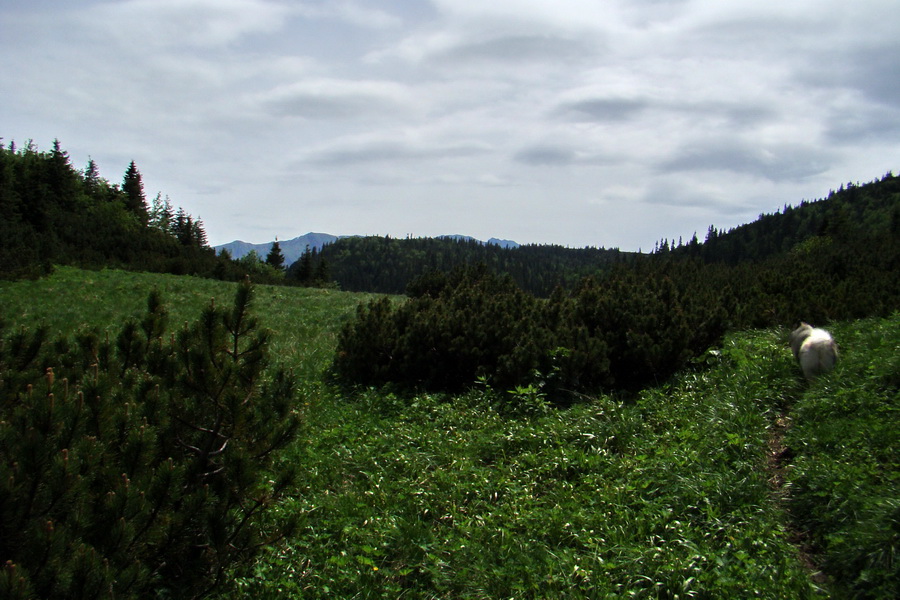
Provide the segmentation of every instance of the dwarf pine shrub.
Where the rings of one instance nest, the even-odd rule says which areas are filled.
[[[292,375],[279,370],[269,374],[268,335],[250,312],[252,289],[248,281],[238,287],[232,308],[209,305],[196,322],[167,335],[167,313],[158,293],[151,293],[144,319],[127,322],[113,341],[91,331],[49,345],[45,330],[0,332],[0,598],[145,597],[156,594],[186,598],[204,596],[221,584],[226,570],[251,557],[260,546],[286,533],[291,524],[262,516],[291,482],[294,473],[273,468],[275,454],[295,438],[300,424]]]
[[[410,285],[411,298],[401,305],[384,298],[359,306],[355,319],[347,322],[339,335],[333,370],[342,381],[364,385],[395,384],[405,388],[455,392],[471,387],[480,376],[497,389],[543,384],[545,393],[555,402],[568,402],[582,393],[605,389],[638,389],[669,376],[722,335],[725,315],[714,295],[698,301],[668,277],[654,277],[619,268],[603,282],[588,277],[571,293],[559,289],[548,299],[538,299],[521,290],[509,276],[495,276],[484,265],[455,270],[448,275],[433,272]]]

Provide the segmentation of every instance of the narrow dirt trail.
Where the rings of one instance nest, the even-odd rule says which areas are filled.
[[[792,420],[790,406],[784,406],[776,414],[769,428],[769,437],[767,446],[766,469],[774,503],[786,514],[785,521],[788,533],[788,539],[797,549],[799,560],[808,571],[811,579],[816,585],[827,587],[829,578],[821,569],[815,553],[811,551],[807,533],[794,526],[791,511],[791,487],[788,478],[795,452],[785,444],[785,436],[792,424]]]

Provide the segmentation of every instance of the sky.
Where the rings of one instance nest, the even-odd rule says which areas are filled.
[[[528,243],[650,251],[659,239],[704,238],[710,224],[722,231],[805,200],[819,199],[846,182],[867,182],[900,169],[900,28],[896,0],[727,0],[4,0],[0,8],[0,137],[21,147],[28,139],[48,151],[56,138],[79,170],[92,158],[105,179],[118,184],[132,159],[140,170],[149,201],[158,193],[203,222],[210,243],[283,241],[312,231],[341,235],[432,236],[458,234]]]

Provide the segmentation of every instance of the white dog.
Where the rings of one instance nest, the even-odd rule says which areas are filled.
[[[830,333],[822,329],[814,328],[803,321],[800,326],[790,334],[790,343],[794,356],[798,361],[806,378],[810,379],[829,371],[834,367],[838,357],[838,348]]]

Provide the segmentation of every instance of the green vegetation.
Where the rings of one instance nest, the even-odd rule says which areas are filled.
[[[53,332],[70,335],[83,327],[99,328],[114,336],[125,319],[139,316],[145,308],[147,295],[154,289],[160,292],[167,306],[172,324],[181,324],[194,320],[211,300],[228,303],[234,294],[234,284],[198,277],[128,272],[111,269],[85,270],[69,267],[56,267],[53,274],[42,279],[0,283],[0,314],[8,323],[33,328],[43,325]],[[274,332],[270,350],[280,361],[290,365],[304,379],[318,377],[324,363],[332,359],[338,329],[359,302],[368,299],[369,295],[339,293],[329,290],[264,285],[256,288],[255,309],[262,326]]]
[[[255,281],[284,282],[284,273],[280,267],[253,261],[238,262],[219,256],[208,245],[203,223],[158,194],[148,206],[141,175],[133,160],[128,166],[120,186],[100,177],[98,165],[91,159],[83,171],[75,169],[57,140],[49,152],[41,151],[30,140],[20,149],[12,142],[0,149],[0,280],[44,275],[56,264],[94,268],[109,267],[192,275],[235,281],[250,273]]]
[[[356,321],[347,324],[340,334],[334,368],[341,380],[366,385],[396,384],[408,389],[458,391],[472,385],[480,376],[494,387],[505,389],[514,386],[541,385],[554,401],[570,402],[574,395],[606,386],[621,390],[638,388],[657,378],[665,378],[693,354],[702,351],[724,331],[725,310],[709,301],[700,303],[686,288],[679,289],[670,277],[635,277],[635,269],[620,269],[602,285],[588,278],[573,294],[556,293],[548,301],[535,298],[518,289],[509,277],[496,277],[483,267],[457,270],[445,277],[438,273],[410,285],[415,297],[395,308],[388,301],[375,301],[358,309]]]
[[[295,462],[314,466],[302,492],[284,506],[289,513],[301,515],[299,535],[257,567],[256,578],[241,582],[248,598],[290,592],[300,597],[351,597],[364,590],[368,597],[473,598],[522,597],[600,598],[607,597],[737,597],[808,598],[817,595],[786,536],[783,515],[772,500],[764,464],[769,415],[775,411],[784,390],[796,381],[790,360],[783,355],[780,340],[771,332],[764,339],[734,340],[712,369],[700,369],[628,402],[602,396],[564,410],[539,409],[512,414],[490,389],[454,397],[419,395],[410,400],[372,391],[362,393],[351,402],[320,406],[317,438],[301,448]],[[755,367],[748,357],[761,349],[768,360]],[[518,390],[533,402],[541,400],[533,390]]]
[[[761,215],[757,220],[726,231],[718,231],[713,225],[709,228],[705,241],[701,245],[695,238],[687,244],[670,244],[664,239],[657,247],[657,252],[699,256],[709,262],[725,262],[731,264],[761,260],[788,252],[807,241],[829,237],[844,240],[855,237],[881,238],[886,235],[899,235],[900,231],[900,178],[889,171],[883,178],[863,185],[851,183],[842,184],[837,191],[832,191],[826,199],[813,202],[803,201],[797,207],[785,206],[782,211]]]
[[[900,395],[900,314],[890,319],[872,319],[837,325],[833,329],[842,346],[841,362],[834,375],[816,383],[799,398],[794,407],[795,426],[787,433],[786,444],[796,455],[790,478],[792,489],[791,513],[798,527],[809,534],[808,545],[821,559],[824,570],[834,577],[836,597],[871,598],[894,598],[900,590],[900,565],[897,560],[900,543]]]
[[[132,161],[120,187],[100,178],[96,163],[76,172],[56,141],[51,152],[0,146],[0,560],[0,597],[259,597],[572,598],[636,597],[893,598],[900,596],[900,488],[897,417],[900,401],[900,183],[892,174],[864,186],[849,185],[822,201],[802,204],[725,233],[711,229],[705,242],[661,243],[651,255],[553,247],[502,248],[452,240],[349,239],[305,255],[286,272],[279,249],[234,261],[209,249],[201,223],[159,196],[147,207],[140,173]],[[788,326],[801,319],[832,328],[844,354],[836,370],[810,384],[803,380],[785,344]],[[330,273],[346,289],[407,292],[408,298],[374,297],[322,289],[227,284],[186,274],[219,279],[329,286]],[[180,274],[176,276],[109,270],[109,266]]]
[[[673,248],[666,242],[652,255],[595,263],[591,274],[570,285],[556,287],[548,298],[539,298],[516,283],[515,268],[521,249],[486,249],[444,240],[441,252],[428,252],[424,240],[357,239],[351,244],[369,249],[360,255],[386,262],[366,272],[387,276],[413,264],[472,257],[478,249],[493,262],[459,266],[447,274],[439,268],[407,281],[408,303],[396,306],[378,301],[358,310],[356,320],[343,328],[334,365],[336,375],[344,382],[362,385],[392,384],[408,390],[457,391],[472,386],[480,376],[494,387],[541,386],[554,402],[570,402],[577,394],[640,389],[664,380],[731,330],[792,325],[800,319],[822,325],[835,320],[889,315],[900,309],[900,278],[895,276],[900,259],[900,180],[890,174],[865,186],[849,186],[825,200],[772,215],[723,235],[711,230],[707,243],[692,242]],[[573,266],[552,268],[554,249],[549,248],[531,265],[545,277],[576,274]],[[337,274],[349,260],[338,253],[331,264]],[[346,252],[350,241],[330,252]],[[449,255],[447,244],[454,244],[459,252]]]
[[[509,275],[523,290],[538,296],[549,296],[558,285],[570,286],[586,275],[595,274],[621,262],[629,262],[638,256],[614,249],[592,248],[570,248],[554,245],[527,245],[515,248],[506,248],[473,240],[446,238],[414,238],[400,239],[388,237],[345,237],[325,246],[309,258],[317,269],[322,262],[327,265],[328,273],[343,290],[403,294],[409,282],[432,271],[448,272],[466,265],[485,264],[490,271]],[[299,260],[288,273],[295,270],[294,276],[299,277],[298,269],[302,270]]]
[[[142,320],[127,320],[114,340],[88,329],[46,344],[47,330],[0,332],[0,512],[0,555],[4,560],[0,594],[3,598],[143,597],[156,593],[193,597],[206,595],[220,585],[229,569],[252,558],[259,548],[290,533],[292,518],[262,521],[265,510],[293,483],[294,468],[271,468],[278,452],[293,442],[301,422],[293,376],[282,370],[267,371],[269,334],[250,312],[252,287],[248,282],[238,287],[232,308],[207,305],[196,322],[170,335],[167,331],[168,314],[157,291],[150,294]]]
[[[870,263],[876,276],[880,267],[894,264],[889,257],[896,255],[895,243],[900,231],[900,178],[889,172],[883,178],[864,184],[843,184],[826,198],[815,201],[804,201],[771,214],[762,214],[756,221],[725,231],[711,225],[703,242],[695,234],[688,242],[661,240],[653,250],[653,256],[601,248],[570,248],[554,245],[526,245],[512,249],[465,239],[439,238],[346,237],[313,251],[288,269],[288,280],[310,281],[316,269],[323,268],[342,290],[405,294],[409,283],[433,271],[449,272],[459,267],[483,264],[493,273],[509,275],[522,290],[539,297],[550,297],[558,285],[570,289],[587,276],[603,278],[618,265],[672,262],[665,259],[695,259],[711,265],[753,265],[751,269],[743,268],[730,275],[730,280],[753,279],[757,268],[764,271],[803,267],[810,253],[824,263],[837,259],[835,267],[852,273],[855,263]],[[858,252],[865,258],[856,260]]]
[[[0,277],[11,278],[36,275],[47,271],[53,262],[89,266],[117,266],[178,273],[198,273],[211,274],[217,270],[224,275],[230,265],[218,260],[207,245],[202,223],[180,209],[176,213],[168,200],[164,204],[158,195],[152,210],[147,206],[141,175],[133,160],[124,175],[122,185],[113,184],[100,176],[97,164],[92,159],[83,171],[76,170],[70,163],[68,155],[55,140],[51,152],[42,152],[30,141],[19,150],[13,142],[0,148],[0,243]]]
[[[629,396],[596,395],[565,408],[553,408],[540,384],[491,388],[485,380],[461,394],[399,394],[387,388],[341,392],[327,386],[320,377],[331,361],[340,329],[362,297],[334,291],[258,286],[254,305],[262,325],[272,330],[272,351],[300,375],[298,405],[305,419],[300,437],[281,454],[273,469],[294,465],[297,477],[260,526],[295,519],[295,531],[252,561],[234,565],[225,578],[235,584],[226,597],[596,598],[627,597],[894,598],[898,589],[898,488],[896,415],[900,402],[900,316],[838,323],[832,328],[843,351],[837,371],[809,385],[802,380],[780,328],[733,334],[663,384]],[[234,295],[234,285],[193,278],[64,268],[39,281],[0,282],[1,317],[16,328],[44,323],[71,335],[82,323],[117,331],[122,320],[141,315],[149,289],[160,289],[174,323],[195,320],[212,297],[226,299]],[[787,486],[773,490],[768,445],[776,422],[786,414],[794,421],[785,438],[794,456],[785,454]],[[830,577],[815,584],[794,540],[803,532],[812,561]]]
[[[697,258],[662,255],[628,265],[619,265],[598,278],[586,278],[569,292],[559,288],[549,299],[538,299],[518,289],[509,277],[496,277],[484,267],[461,269],[447,275],[435,272],[410,283],[410,301],[399,306],[377,301],[359,309],[356,319],[342,330],[334,370],[344,382],[366,385],[394,384],[410,390],[459,391],[485,376],[494,387],[545,383],[554,401],[570,402],[574,394],[637,389],[660,382],[719,340],[729,330],[790,325],[800,319],[820,324],[833,320],[888,315],[900,308],[900,283],[894,266],[900,261],[900,236],[885,235],[868,238],[817,238],[821,243],[805,244],[803,250],[741,265],[709,264]]]

